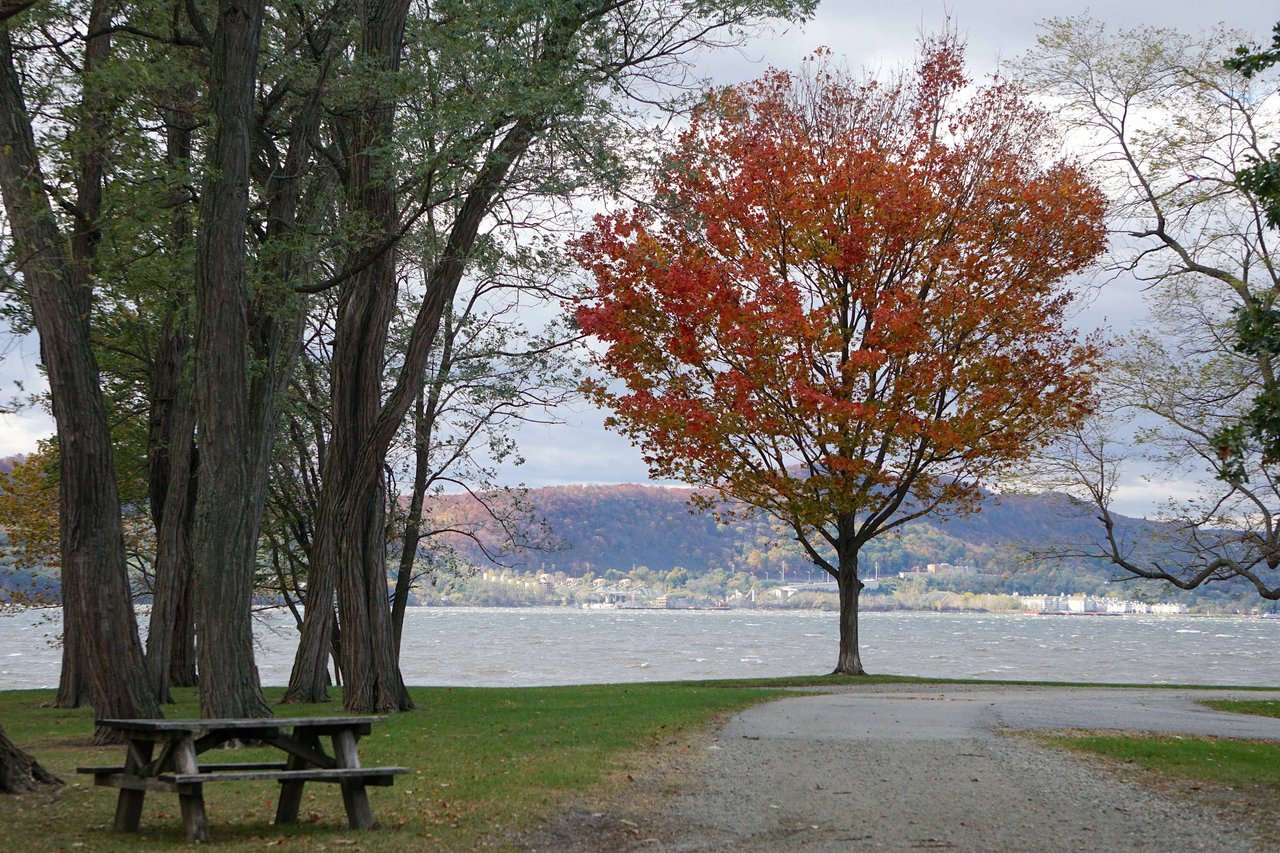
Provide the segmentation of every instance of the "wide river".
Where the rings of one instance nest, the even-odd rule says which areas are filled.
[[[411,685],[514,686],[793,675],[828,672],[834,664],[838,629],[835,613],[808,611],[680,611],[472,608],[415,608],[408,611],[402,670]],[[1040,616],[1016,614],[880,612],[862,614],[862,660],[870,672],[923,676],[1158,684],[1173,683],[1280,686],[1280,619],[1165,616]],[[0,615],[0,689],[55,687],[61,654],[53,643],[59,629],[60,611],[46,610]],[[286,683],[297,638],[290,615],[273,611],[257,619],[258,664],[264,685]]]

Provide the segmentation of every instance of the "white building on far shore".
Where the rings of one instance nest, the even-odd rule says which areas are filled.
[[[1082,593],[1070,595],[1021,595],[1022,608],[1027,612],[1057,614],[1101,614],[1114,615],[1137,614],[1174,615],[1186,613],[1188,608],[1182,603],[1164,602],[1151,604],[1137,601],[1089,596]]]

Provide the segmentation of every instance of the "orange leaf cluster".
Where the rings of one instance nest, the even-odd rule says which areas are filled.
[[[716,486],[730,495],[816,527],[840,515],[874,514],[910,490],[914,501],[955,502],[971,496],[963,484],[986,476],[1081,417],[1090,393],[1096,346],[1076,340],[1063,322],[1071,294],[1063,283],[1093,260],[1104,246],[1102,193],[1078,168],[1044,156],[1053,134],[1046,114],[999,81],[964,99],[963,50],[951,39],[928,43],[914,72],[894,81],[854,80],[819,61],[803,76],[774,70],[756,82],[711,92],[668,154],[649,205],[597,218],[595,230],[575,244],[576,257],[595,282],[575,311],[582,328],[605,344],[597,363],[626,390],[595,384],[590,393],[614,412],[614,424],[642,447],[656,474]]]

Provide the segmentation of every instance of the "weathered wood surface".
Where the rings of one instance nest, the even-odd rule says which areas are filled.
[[[281,783],[276,823],[296,823],[305,782],[328,782],[340,785],[350,827],[371,830],[375,825],[366,790],[367,785],[391,786],[395,776],[409,772],[409,767],[361,767],[357,747],[358,738],[369,733],[373,724],[387,720],[385,716],[318,717],[174,720],[154,719],[97,720],[97,725],[119,731],[126,739],[126,756],[123,766],[80,767],[78,772],[94,775],[95,784],[120,789],[115,822],[116,831],[137,831],[146,791],[177,793],[189,841],[207,842],[209,834],[202,787],[212,781],[275,781]],[[198,763],[197,754],[230,740],[252,740],[282,750],[288,757],[286,762]],[[325,735],[332,741],[332,754],[326,753],[321,739]]]
[[[244,763],[220,764],[199,764],[199,772],[206,773],[216,773],[220,771],[261,770],[287,770],[287,762],[246,762]],[[115,766],[93,766],[77,767],[76,772],[80,774],[88,774],[103,775],[125,773],[125,767],[117,765]]]
[[[408,767],[385,766],[381,767],[321,768],[291,770],[162,774],[156,778],[176,784],[185,784],[218,781],[330,781],[334,782],[359,781],[369,784],[386,786],[392,784],[394,776],[410,772]]]
[[[80,768],[76,772],[93,774],[97,785],[117,788],[174,793],[178,791],[180,785],[218,781],[279,781],[283,784],[310,781],[327,781],[331,782],[360,781],[367,785],[388,786],[393,784],[395,775],[408,774],[409,768],[396,766],[337,768],[242,770],[233,765],[226,765],[224,769],[206,772],[186,773],[165,773],[155,776],[141,776],[124,772],[120,767]],[[258,765],[247,764],[240,767],[251,768]],[[283,767],[283,764],[273,764],[268,767]]]
[[[354,715],[338,717],[283,717],[227,719],[98,719],[96,725],[109,727],[124,731],[150,731],[159,732],[180,731],[266,729],[305,729],[327,734],[331,730],[355,730],[357,734],[368,734],[371,724],[386,722],[388,717],[384,715]]]

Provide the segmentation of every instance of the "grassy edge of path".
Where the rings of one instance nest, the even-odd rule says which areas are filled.
[[[989,683],[887,676],[860,679],[805,676],[793,678],[530,688],[412,688],[417,710],[394,716],[360,744],[364,764],[401,764],[414,769],[391,788],[371,790],[372,809],[383,827],[369,834],[348,830],[336,786],[309,785],[299,827],[274,827],[275,786],[268,783],[220,783],[206,786],[206,799],[215,847],[230,850],[276,847],[303,851],[353,845],[363,850],[503,848],[575,799],[615,791],[627,784],[628,772],[652,756],[697,736],[712,721],[779,695],[779,690],[879,683]],[[95,748],[90,742],[92,712],[49,708],[53,690],[0,691],[0,721],[11,738],[69,784],[57,791],[0,799],[0,850],[107,850],[168,849],[185,844],[176,795],[159,793],[148,795],[140,835],[121,836],[111,830],[116,793],[73,773],[76,766],[119,763],[122,747]],[[197,716],[194,691],[178,690],[178,704],[164,709],[169,718]],[[335,702],[278,711],[289,715],[341,713]],[[264,750],[244,749],[226,760],[243,761],[274,757]],[[1071,737],[1059,745],[1092,749]],[[1151,746],[1157,753],[1178,746]],[[1220,754],[1208,761],[1223,766]],[[281,690],[266,691],[276,701]]]
[[[1070,731],[1030,736],[1048,747],[1084,754],[1098,761],[1123,781],[1137,782],[1169,795],[1192,799],[1222,813],[1229,820],[1252,823],[1259,834],[1259,841],[1269,847],[1280,846],[1280,742],[1167,734],[1120,734],[1113,732]],[[1207,699],[1199,703],[1220,711],[1280,718],[1280,700]]]

